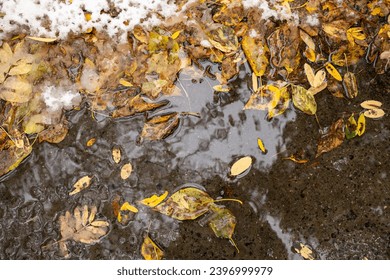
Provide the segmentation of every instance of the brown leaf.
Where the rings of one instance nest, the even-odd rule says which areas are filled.
[[[150,140],[160,140],[165,138],[172,134],[176,130],[179,125],[180,121],[180,114],[176,112],[170,113],[164,115],[160,115],[149,118],[145,123],[140,136],[140,143],[145,139]]]
[[[146,236],[143,243],[141,247],[141,253],[145,260],[160,260],[163,258],[164,254],[164,253],[161,248],[159,248],[149,236]]]
[[[341,118],[334,123],[333,123],[329,130],[329,132],[321,136],[322,137],[318,140],[318,144],[316,157],[320,156],[322,154],[330,151],[334,149],[342,144],[345,136],[343,129],[344,122],[342,118]]]

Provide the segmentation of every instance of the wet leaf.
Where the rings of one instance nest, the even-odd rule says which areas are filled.
[[[137,213],[138,213],[138,209],[134,206],[127,202],[126,202],[124,203],[123,203],[118,212],[117,219],[119,223],[127,223],[130,219],[128,212]]]
[[[325,68],[330,75],[334,78],[339,81],[342,81],[343,80],[341,75],[338,71],[331,63],[327,62],[325,65]]]
[[[45,128],[44,124],[43,126],[45,116],[41,114],[37,114],[30,117],[26,123],[24,125],[24,132],[27,134],[34,134],[42,132]]]
[[[315,49],[315,44],[313,40],[305,31],[301,30],[299,30],[300,37],[302,40],[308,47],[314,51]]]
[[[322,154],[330,151],[334,149],[342,144],[345,136],[343,129],[343,119],[340,119],[333,123],[329,130],[326,134],[322,135],[318,142],[317,152],[316,157],[320,156]]]
[[[24,103],[29,101],[32,97],[32,86],[27,80],[20,77],[14,76],[12,76],[5,80],[0,90],[0,98],[5,100],[6,101],[17,103]]]
[[[209,205],[215,201],[205,192],[199,189],[191,187],[187,187],[179,190],[171,195],[165,202],[161,203],[152,209],[178,220],[191,220],[195,219],[204,214],[209,210]]]
[[[239,253],[239,250],[234,241],[232,237],[234,233],[235,227],[237,222],[236,218],[231,212],[231,211],[223,207],[220,207],[216,205],[211,206],[211,211],[214,211],[213,216],[209,223],[210,227],[218,238],[226,238],[230,240],[230,241],[237,250]]]
[[[132,87],[133,85],[133,84],[125,79],[121,78],[119,81],[120,84],[126,87]]]
[[[354,117],[354,116],[353,112],[350,117],[348,119],[345,126],[345,136],[348,140],[353,138],[356,137],[357,133],[357,123]]]
[[[53,42],[57,40],[56,38],[48,38],[40,37],[26,36],[26,38],[30,39],[35,41],[48,43]]]
[[[149,236],[146,236],[143,243],[141,247],[141,253],[145,260],[160,260],[163,258],[164,254],[163,250],[158,247]]]
[[[154,207],[161,203],[163,201],[164,201],[168,194],[168,191],[166,191],[161,195],[160,196],[154,195],[152,196],[144,199],[138,202],[140,203],[150,207]]]
[[[91,138],[86,142],[86,146],[89,147],[90,147],[95,144],[96,140],[96,138]]]
[[[238,49],[239,45],[237,36],[235,34],[233,29],[227,26],[223,25],[219,27],[210,31],[208,35],[209,37],[208,39],[211,44],[217,49],[225,53],[229,53],[234,52]]]
[[[313,95],[304,88],[300,86],[292,85],[291,84],[292,92],[292,98],[294,106],[305,113],[309,115],[313,115],[316,113],[317,109],[317,104]]]
[[[212,87],[214,88],[213,89],[218,92],[229,92],[230,90],[230,88],[226,85],[216,85]]]
[[[91,183],[91,181],[93,177],[87,176],[85,176],[81,178],[73,185],[73,191],[70,192],[69,195],[73,195],[78,193],[83,190],[89,187]]]
[[[58,242],[64,242],[68,240],[73,240],[77,242],[81,242],[87,244],[93,244],[99,242],[101,238],[107,234],[109,227],[108,221],[104,220],[95,220],[95,215],[97,211],[96,206],[93,206],[89,212],[87,204],[83,207],[76,207],[74,211],[73,215],[68,211],[63,215],[59,217],[60,228],[62,239]]]
[[[252,163],[252,158],[249,156],[245,156],[236,161],[231,167],[230,174],[230,176],[237,176],[243,173],[249,169],[251,167]]]
[[[345,31],[346,22],[342,20],[338,20],[330,23],[326,23],[322,24],[322,27],[325,32],[326,33],[331,37],[335,39],[342,40],[346,40],[346,29]]]
[[[357,126],[357,135],[360,136],[363,134],[364,134],[366,126],[365,116],[364,114],[360,114],[358,119]]]
[[[64,140],[68,132],[68,124],[65,118],[62,122],[54,125],[50,126],[41,132],[40,132],[38,137],[39,141],[40,142],[47,141],[45,142],[54,143],[59,143]]]
[[[359,27],[352,27],[354,28],[349,28],[346,35],[349,42],[353,47],[355,44],[355,39],[358,40],[365,40],[366,38],[366,34],[365,36],[363,28]]]
[[[301,255],[304,259],[309,260],[315,260],[314,252],[313,251],[309,246],[305,245],[304,244],[299,242],[295,242],[293,245],[293,248],[295,252]]]
[[[256,74],[254,73],[252,73],[252,89],[255,93],[257,91],[259,87],[258,86],[258,78]]]
[[[31,64],[26,61],[22,59],[18,61],[16,65],[11,68],[8,74],[8,75],[12,76],[17,75],[23,75],[29,73],[33,68],[32,64]]]
[[[326,77],[326,74],[324,70],[320,70],[316,73],[314,73],[314,71],[311,67],[311,66],[306,63],[305,62],[304,67],[305,73],[309,83],[310,83],[311,87],[316,88],[320,87],[324,82]]]
[[[363,102],[359,105],[363,108],[366,109],[377,109],[381,107],[382,106],[382,102],[374,100],[367,100]]]
[[[344,76],[343,83],[344,89],[348,98],[352,98],[350,99],[357,97],[358,93],[358,89],[355,75],[351,72],[347,72]]]
[[[263,76],[267,68],[269,61],[267,56],[269,51],[267,45],[260,39],[255,39],[248,35],[243,37],[241,44],[245,55],[252,69],[256,76]]]
[[[123,165],[121,169],[120,175],[123,180],[125,180],[129,178],[132,172],[133,168],[131,164],[132,163],[127,163]]]
[[[114,162],[118,164],[121,160],[121,152],[120,148],[116,147],[115,146],[112,150],[112,157],[114,161]]]
[[[289,160],[290,160],[296,163],[303,164],[308,162],[309,161],[308,159],[304,159],[298,158],[294,155],[292,155],[290,156],[282,159]]]
[[[155,116],[150,118],[145,122],[144,126],[140,135],[141,141],[144,139],[151,140],[160,140],[165,138],[172,134],[176,130],[179,125],[180,121],[180,114],[175,112],[176,113],[170,113],[168,114]]]
[[[369,109],[364,112],[364,116],[368,118],[374,119],[378,119],[383,117],[385,113],[384,110],[380,109]]]
[[[263,154],[266,154],[267,152],[267,150],[264,145],[263,141],[259,138],[258,137],[257,141],[259,149],[261,150]]]

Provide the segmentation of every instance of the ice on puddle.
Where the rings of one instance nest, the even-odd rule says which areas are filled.
[[[59,111],[63,109],[72,109],[72,107],[80,104],[82,99],[80,93],[69,90],[67,91],[61,88],[57,88],[53,86],[47,86],[42,93],[42,97],[44,101],[48,111],[55,112]]]

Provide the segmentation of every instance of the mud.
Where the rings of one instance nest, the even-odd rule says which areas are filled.
[[[136,144],[145,117],[141,116],[116,121],[97,115],[97,121],[93,120],[86,105],[79,111],[67,112],[72,127],[65,140],[58,145],[46,144],[36,145],[32,154],[13,172],[0,179],[0,259],[62,259],[57,246],[45,246],[61,238],[58,223],[58,216],[79,205],[97,205],[101,215],[107,217],[111,224],[110,233],[97,244],[91,246],[68,241],[71,259],[141,259],[140,247],[147,232],[164,251],[166,259],[303,259],[291,249],[295,241],[311,246],[317,259],[390,259],[390,209],[389,156],[390,124],[388,115],[379,120],[367,120],[367,129],[363,136],[348,140],[335,150],[315,158],[319,128],[315,118],[295,110],[291,104],[286,114],[267,122],[264,111],[242,110],[251,93],[250,88],[251,78],[249,68],[242,68],[231,93],[213,93],[212,86],[218,82],[205,77],[195,80],[181,75],[180,82],[187,92],[180,97],[170,97],[171,106],[167,111],[184,111],[199,112],[202,117],[184,116],[180,129],[173,135],[162,141]],[[143,198],[166,190],[172,193],[185,183],[200,184],[213,197],[235,198],[244,201],[243,206],[233,202],[224,203],[238,219],[233,238],[240,252],[225,239],[216,238],[208,226],[202,226],[202,220],[179,222],[143,207],[127,226],[116,222],[111,203],[115,195],[119,195],[125,200],[133,203]],[[355,100],[337,99],[325,90],[317,95],[319,122],[325,128],[339,118],[361,110],[359,104],[364,100],[373,99],[381,101],[386,112],[390,103],[389,74],[375,75],[371,66],[360,64],[356,70],[360,93]],[[249,173],[240,179],[228,178],[229,166],[242,155],[250,155],[256,160]],[[113,146],[119,146],[123,152],[122,163],[130,161],[134,168],[133,174],[124,182],[120,177],[120,165],[115,164],[110,156]],[[75,181],[85,175],[94,175],[94,180],[90,188],[72,197],[68,195]],[[305,164],[298,164],[283,158],[301,151],[311,160]],[[262,138],[269,153],[263,155],[257,146],[257,137]],[[94,136],[98,141],[91,147],[86,147],[86,141]],[[218,71],[214,64],[213,71]]]

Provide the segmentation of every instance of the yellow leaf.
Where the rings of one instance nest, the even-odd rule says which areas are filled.
[[[123,180],[126,180],[131,175],[133,167],[132,169],[132,167],[131,163],[126,163],[128,164],[123,165],[121,169],[120,175]]]
[[[136,207],[132,205],[127,202],[126,202],[121,206],[120,211],[130,211],[134,213],[138,213],[138,209]]]
[[[257,91],[259,87],[258,86],[258,78],[254,72],[252,74],[252,88],[255,93]]]
[[[121,158],[121,151],[118,147],[114,147],[112,151],[112,157],[114,161],[114,162],[118,164],[120,162]]]
[[[305,31],[301,30],[299,30],[300,37],[307,46],[314,51],[315,51],[315,44],[313,40]]]
[[[236,161],[232,166],[230,172],[230,176],[236,176],[241,174],[248,170],[251,167],[252,163],[252,158],[249,156],[245,156]]]
[[[49,43],[52,42],[56,41],[58,39],[56,38],[46,38],[40,37],[26,36],[26,38],[36,41]]]
[[[84,13],[85,19],[87,22],[91,20],[92,18],[92,14],[88,12],[86,12]]]
[[[306,163],[310,160],[306,159],[299,159],[297,158],[293,155],[290,156],[282,159],[289,160],[290,160],[297,163],[302,164]]]
[[[317,109],[317,104],[313,95],[304,88],[300,86],[292,85],[291,84],[292,92],[292,98],[294,106],[305,113],[310,115],[314,115],[316,113]]]
[[[352,38],[359,40],[365,40],[366,38],[366,34],[365,36],[364,31],[362,27],[352,27],[354,28],[349,28],[347,31],[347,35],[350,34]]]
[[[119,80],[119,82],[120,84],[127,87],[131,87],[134,85],[132,83],[122,78]]]
[[[73,191],[69,193],[69,195],[73,195],[79,193],[80,191],[85,189],[89,187],[90,186],[92,177],[88,176],[85,176],[81,178],[73,185],[74,190]]]
[[[11,68],[8,74],[12,76],[15,75],[23,75],[29,73],[32,69],[32,64],[27,63],[23,61],[21,62],[19,62],[18,65],[15,66]]]
[[[357,135],[359,136],[363,135],[365,131],[366,123],[364,114],[360,114],[358,119],[357,126]]]
[[[382,102],[374,100],[367,100],[363,102],[359,105],[363,108],[366,109],[376,109],[382,106]]]
[[[171,35],[171,37],[173,40],[177,39],[180,34],[182,30],[179,30],[175,32]]]
[[[154,195],[150,197],[144,199],[138,202],[140,203],[150,207],[154,207],[161,203],[167,196],[168,195],[168,191],[166,191],[160,196]]]
[[[315,74],[313,69],[312,68],[309,64],[305,63],[304,66],[304,70],[308,81],[313,88],[314,86]]]
[[[12,76],[8,78],[7,78],[0,89],[0,98],[10,102],[19,103],[24,103],[29,101],[32,97],[32,85],[25,79],[16,76]]]
[[[146,236],[143,243],[141,247],[141,253],[145,260],[160,260],[163,258],[164,254],[164,253],[153,241],[149,236]]]
[[[44,120],[44,116],[42,114],[38,114],[30,117],[28,121],[24,126],[24,132],[27,134],[33,134],[42,132],[45,128],[43,124]]]
[[[314,62],[316,61],[316,54],[314,50],[309,48],[310,47],[306,47],[305,52],[304,50],[304,54],[309,61]]]
[[[96,138],[92,138],[90,139],[86,142],[86,146],[88,147],[92,147],[90,146],[94,145],[95,141],[96,143]]]
[[[242,48],[252,70],[257,76],[263,76],[266,70],[269,63],[267,56],[267,54],[269,51],[267,45],[260,40],[256,40],[248,35],[243,37],[241,44],[242,44]]]
[[[331,63],[327,62],[325,65],[325,67],[328,73],[334,78],[339,81],[342,81],[343,80],[341,75],[338,71]]]
[[[314,254],[312,250],[309,246],[305,245],[302,243],[297,242],[293,244],[293,249],[294,249],[296,253],[300,254],[303,258],[309,260],[313,260],[315,259]]]
[[[262,152],[264,154],[268,153],[267,152],[267,149],[266,149],[262,140],[263,139],[258,138],[257,140],[258,146]]]
[[[218,92],[229,92],[230,90],[230,88],[226,85],[216,85],[212,87],[214,88],[213,89]]]
[[[368,118],[374,119],[378,119],[384,116],[385,112],[381,109],[369,109],[364,112],[364,116]]]

